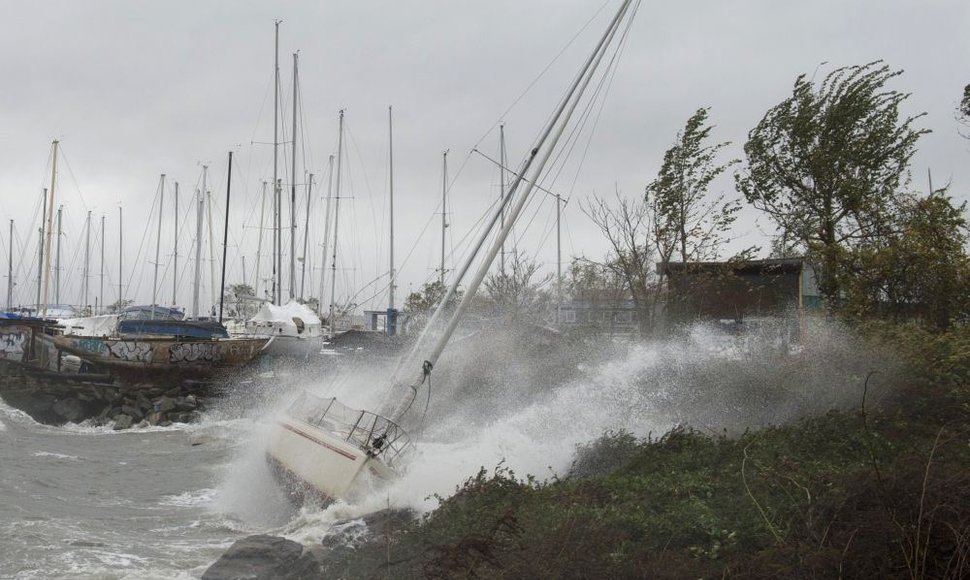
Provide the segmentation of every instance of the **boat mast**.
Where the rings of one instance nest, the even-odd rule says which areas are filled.
[[[277,304],[281,303],[281,239],[280,235],[281,223],[280,217],[281,211],[281,193],[278,178],[278,157],[279,141],[278,137],[279,109],[279,25],[281,21],[277,20],[275,24],[274,96],[274,123],[273,164],[274,206],[274,233],[273,302]]]
[[[179,184],[176,180],[174,184],[175,189],[174,194],[174,208],[175,212],[174,229],[174,237],[173,268],[173,281],[172,304],[174,308],[177,304],[178,265],[178,231],[179,213],[178,209],[179,201]]]
[[[264,179],[262,183],[261,202],[259,228],[256,259],[255,282],[254,289],[258,297],[260,294],[259,290],[261,281],[260,276],[261,255],[264,232],[264,218],[266,195],[266,189],[267,183]]]
[[[157,302],[159,256],[160,246],[160,242],[162,227],[162,215],[164,204],[164,192],[165,174],[161,174],[160,181],[160,192],[158,220],[154,268],[153,281],[153,285],[152,304],[150,318],[153,320],[155,316],[155,310]]]
[[[123,220],[122,207],[119,205],[119,260],[118,305],[118,312],[120,312],[123,306],[123,289],[122,285],[123,275]]]
[[[47,219],[44,258],[43,312],[42,316],[46,318],[48,307],[48,292],[50,280],[50,276],[51,234],[53,226],[53,215],[55,194],[56,174],[57,159],[59,140],[54,140],[52,144],[53,149],[52,158],[52,167],[51,178],[50,197],[47,209]]]
[[[61,304],[60,297],[61,251],[61,244],[63,232],[62,229],[62,215],[63,205],[58,207],[57,216],[57,237],[54,276],[55,278],[55,304]]]
[[[296,166],[297,152],[296,148],[297,136],[298,76],[298,52],[294,52],[293,57],[293,103],[291,143],[291,186],[290,209],[290,261],[289,284],[289,299],[293,300],[295,293],[295,249],[296,227]]]
[[[389,279],[389,285],[388,316],[390,316],[390,311],[394,309],[395,303],[394,295],[396,278],[394,255],[394,189],[393,156],[393,117],[392,106],[388,106],[389,132],[389,239],[389,260],[390,264]]]
[[[445,275],[446,235],[446,230],[448,226],[446,206],[447,202],[447,191],[448,175],[447,156],[449,151],[445,150],[443,154],[443,169],[442,192],[442,205],[441,240],[441,253],[440,258],[439,281],[442,288],[444,288]]]
[[[8,312],[12,307],[13,279],[12,271],[13,272],[12,266],[13,258],[13,244],[14,220],[10,219],[9,247],[8,268],[7,308]]]
[[[225,285],[225,278],[228,232],[230,195],[232,167],[232,151],[228,152],[228,166],[227,185],[224,230],[222,266],[219,301],[219,322],[222,323],[223,317],[223,309]]]
[[[47,188],[43,188],[43,195],[41,219],[41,226],[39,230],[38,257],[36,295],[36,310],[39,314],[42,292],[43,268],[44,260],[45,225],[47,209]]]
[[[209,242],[208,247],[208,258],[210,274],[210,283],[209,287],[210,293],[211,315],[215,314],[214,310],[217,299],[216,293],[215,276],[215,260],[213,252],[215,247],[214,240],[214,233],[212,215],[212,209],[213,203],[211,190],[206,190],[207,209],[206,207]]]
[[[307,261],[308,243],[309,225],[311,204],[312,188],[314,176],[312,173],[308,175],[306,194],[306,208],[303,250],[301,264],[301,280],[299,297],[301,302],[304,300],[306,269]]]
[[[328,255],[329,246],[330,228],[331,206],[333,187],[333,177],[334,155],[329,155],[328,182],[328,188],[324,215],[325,219],[324,230],[324,239],[322,247],[322,253],[320,283],[319,301],[318,308],[322,316],[325,294],[325,285],[326,263]]]
[[[456,310],[423,363],[421,373],[414,384],[410,385],[409,399],[398,401],[389,416],[397,420],[410,408],[410,404],[427,374],[437,361],[463,315],[469,306],[487,272],[526,204],[533,189],[564,131],[567,123],[577,107],[597,68],[633,0],[624,0],[606,31],[562,100],[518,173],[509,190],[509,199],[513,197],[519,185],[526,180],[526,188],[510,211],[506,222],[465,292]],[[500,204],[473,250],[465,261],[461,271],[452,281],[448,291],[409,354],[402,362],[413,360],[427,335],[428,330],[442,313],[445,305],[455,293],[458,285],[469,268],[504,208],[504,204]],[[548,140],[550,142],[534,170],[532,180],[523,178]]]
[[[207,166],[203,165],[203,189],[202,191],[196,190],[197,202],[197,220],[195,258],[195,273],[193,285],[193,303],[192,310],[193,318],[198,319],[201,269],[201,250],[205,199],[203,194],[206,184],[206,178]]]
[[[504,204],[506,189],[506,175],[505,168],[507,163],[506,154],[506,148],[504,127],[504,123],[500,123],[500,164],[500,205],[502,208],[500,220],[500,227],[504,228],[505,222],[505,202]],[[500,262],[500,274],[504,277],[506,273],[506,255],[504,241],[501,247]]]
[[[101,229],[100,260],[100,282],[99,295],[100,311],[103,311],[104,307],[104,262],[105,240],[105,216],[103,213],[101,221]]]
[[[90,266],[90,240],[91,218],[91,211],[87,212],[85,231],[85,255],[84,270],[83,293],[83,297],[82,301],[85,308],[89,308],[89,288]]]
[[[337,247],[339,220],[339,212],[341,188],[341,178],[342,156],[344,117],[344,110],[341,109],[339,119],[338,142],[336,177],[336,194],[334,197],[334,204],[333,227],[334,231],[333,240],[331,271],[331,287],[329,321],[330,319],[330,332],[333,336],[336,327],[334,318],[335,310],[335,293],[336,271]]]

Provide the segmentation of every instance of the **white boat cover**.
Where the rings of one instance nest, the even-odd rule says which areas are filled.
[[[251,333],[301,337],[319,337],[322,333],[322,323],[319,317],[308,307],[295,301],[291,301],[285,305],[279,306],[268,303],[263,303],[259,311],[246,324],[246,330]]]
[[[118,315],[112,314],[89,317],[60,319],[59,324],[65,327],[64,334],[67,335],[90,336],[102,337],[109,336],[117,336]]]

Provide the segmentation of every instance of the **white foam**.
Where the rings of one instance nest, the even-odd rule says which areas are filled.
[[[214,501],[218,493],[216,489],[207,488],[191,492],[186,492],[176,495],[164,496],[159,500],[159,505],[163,506],[186,507],[210,506]]]
[[[75,461],[80,460],[78,456],[48,452],[42,451],[38,451],[33,454],[33,456],[38,457],[48,457],[58,459],[62,459]]]

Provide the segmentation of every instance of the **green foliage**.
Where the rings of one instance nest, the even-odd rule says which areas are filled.
[[[730,437],[712,437],[679,426],[658,439],[638,439],[627,431],[609,432],[579,449],[570,475],[544,482],[520,477],[502,465],[469,478],[434,511],[394,535],[358,549],[356,558],[367,565],[365,576],[411,578],[851,578],[963,578],[970,570],[970,449],[966,444],[970,414],[970,329],[958,326],[947,333],[931,333],[921,326],[880,324],[866,326],[863,340],[892,343],[906,364],[912,386],[879,412],[860,395],[860,408]]]
[[[964,89],[963,96],[958,108],[958,113],[964,122],[970,123],[970,83]]]
[[[860,331],[872,340],[893,345],[894,350],[904,363],[908,373],[907,380],[909,387],[901,396],[907,398],[910,411],[930,414],[938,418],[951,416],[962,417],[962,412],[970,409],[970,326],[964,324],[956,325],[944,332],[934,332],[917,323],[891,324],[884,322],[870,322],[860,327]]]
[[[725,142],[710,145],[706,144],[713,127],[707,125],[708,109],[700,108],[689,118],[683,130],[678,133],[675,144],[667,150],[658,176],[646,187],[646,200],[652,211],[654,242],[661,260],[666,263],[679,253],[682,262],[712,260],[716,259],[741,206],[738,200],[725,201],[724,194],[709,200],[707,190],[711,183],[728,168],[740,160],[732,160],[720,165],[716,161],[719,151],[731,143]]]
[[[792,95],[770,110],[750,133],[745,148],[747,166],[736,175],[737,186],[749,202],[768,214],[787,238],[798,240],[815,267],[823,297],[832,305],[838,305],[844,285],[844,264],[852,249],[884,230],[919,137],[929,131],[914,128],[913,124],[921,115],[901,119],[899,109],[909,95],[885,88],[887,83],[902,74],[878,61],[864,65],[839,68],[829,74],[818,87],[803,74],[796,79]]]
[[[846,311],[857,318],[886,317],[896,319],[919,319],[938,330],[946,330],[954,320],[966,319],[970,312],[970,297],[967,292],[970,282],[970,259],[966,251],[968,240],[965,203],[955,207],[951,199],[939,191],[923,198],[911,197],[900,200],[893,229],[861,244],[847,260],[847,271],[853,275],[846,282]]]
[[[444,298],[447,292],[447,287],[438,280],[424,284],[419,292],[413,292],[409,294],[404,303],[404,310],[408,315],[407,327],[409,332],[418,332],[424,327],[439,304]],[[461,299],[462,292],[458,291],[450,300],[446,308],[453,309]]]
[[[588,444],[579,445],[576,450],[576,456],[569,473],[570,477],[584,478],[606,475],[627,464],[631,459],[639,443],[636,437],[627,431],[622,430],[618,431],[608,431],[600,438]]]

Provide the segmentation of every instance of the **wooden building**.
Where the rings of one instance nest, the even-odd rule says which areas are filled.
[[[666,305],[666,317],[672,321],[683,321],[704,319],[743,321],[749,318],[775,317],[819,309],[821,302],[814,271],[804,259],[772,259],[728,262],[673,263],[657,265],[658,273],[665,276],[669,293]]]

